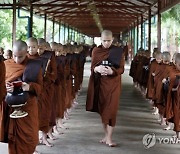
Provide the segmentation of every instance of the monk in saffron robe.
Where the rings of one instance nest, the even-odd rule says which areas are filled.
[[[58,102],[56,104],[56,127],[64,128],[62,120],[64,118],[65,104],[66,91],[65,90],[65,77],[64,70],[66,57],[63,54],[63,46],[61,45],[59,45],[59,51],[57,52],[56,53],[57,72],[57,78],[55,82],[56,83],[55,88],[55,94],[54,101]]]
[[[43,56],[45,49],[45,48],[46,43],[44,39],[40,40],[42,41],[39,41],[35,38],[32,37],[27,40],[28,50],[28,57],[29,59],[33,59],[41,61],[42,65],[43,87],[42,91],[38,98],[38,105],[39,113],[38,111],[39,123],[39,130],[43,132],[39,132],[40,136],[43,136],[39,138],[41,144],[43,144],[49,147],[50,147],[54,146],[48,142],[47,138],[47,134],[49,130],[49,124],[51,112],[51,105],[49,100],[48,99],[47,93],[46,90],[47,86],[44,86],[46,81],[48,77],[46,76],[45,75],[46,68],[48,64],[48,58],[43,58],[42,54]]]
[[[31,82],[29,79],[29,82],[23,82],[23,86],[22,87],[23,91],[28,91],[29,93],[29,97],[25,106],[23,106],[23,110],[27,112],[28,114],[29,115],[23,118],[15,119],[10,118],[9,120],[8,131],[8,137],[9,153],[12,154],[29,154],[36,153],[35,150],[36,146],[38,143],[38,111],[37,96],[41,93],[42,83],[42,73],[41,69],[38,70],[37,71],[35,67],[34,70],[30,72],[33,74],[35,69],[37,74],[35,81]],[[12,59],[5,61],[6,71],[6,84],[7,92],[13,91],[14,86],[10,83],[21,78],[28,65],[30,60],[27,57],[27,44],[24,42],[19,40],[14,43],[13,48],[13,59]],[[30,77],[29,74],[25,77],[27,78]],[[12,112],[12,109],[10,109],[10,112]]]
[[[162,57],[163,63],[157,67],[156,71],[153,73],[155,74],[154,79],[155,93],[154,91],[153,99],[155,102],[156,107],[159,109],[160,118],[161,122],[161,125],[166,125],[164,116],[165,112],[165,103],[164,105],[162,98],[163,100],[163,92],[162,94],[163,86],[163,79],[166,78],[166,74],[164,70],[166,70],[170,65],[170,53],[168,52],[163,52]]]
[[[93,49],[92,55],[91,74],[89,82],[87,98],[86,106],[86,110],[89,111],[94,111],[99,113],[101,117],[103,126],[104,128],[105,135],[103,139],[99,141],[106,144],[111,147],[117,146],[116,145],[116,143],[113,143],[112,138],[113,129],[114,129],[116,122],[116,117],[118,109],[119,98],[121,89],[121,75],[124,71],[124,60],[123,49],[118,47],[118,51],[115,52],[113,56],[118,57],[118,60],[116,59],[118,66],[113,64],[114,62],[115,61],[110,62],[110,54],[111,56],[110,50],[114,48],[117,49],[117,47],[115,47],[111,46],[113,39],[112,32],[108,30],[104,30],[101,34],[101,36],[102,46]],[[108,62],[108,66],[104,65],[105,64],[107,64]]]
[[[174,131],[175,131],[178,138],[180,137],[179,135],[180,129],[180,109],[179,100],[180,96],[179,91],[180,82],[179,78],[180,74],[180,54],[179,52],[176,56],[175,61],[175,67],[171,72],[169,76],[170,80],[168,92],[167,96],[166,111],[166,117],[167,121],[175,123],[174,124]]]
[[[5,65],[3,61],[3,57],[1,55],[0,57],[0,141],[5,140],[3,139],[4,137],[4,118],[2,114],[3,114],[3,107],[4,109],[3,105],[2,101],[3,101],[6,94],[5,79],[5,72],[6,74],[5,69]]]
[[[162,59],[162,55],[159,51],[155,56],[154,58],[156,58],[152,60],[149,67],[150,67],[149,78],[148,76],[147,91],[146,98],[151,99],[152,99],[154,88],[153,82],[154,84],[152,73],[154,73],[156,69],[156,68],[158,65],[158,63],[160,63]]]

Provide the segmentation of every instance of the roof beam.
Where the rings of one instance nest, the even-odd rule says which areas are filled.
[[[40,7],[51,7],[55,8],[55,7],[70,8],[77,8],[75,7],[80,8],[87,8],[87,5],[83,5],[69,4],[47,4],[49,5],[43,4],[33,4],[33,6]],[[125,6],[117,5],[109,5],[105,4],[107,5],[96,5],[97,8],[110,8],[108,7],[121,9],[130,8],[134,8],[132,9],[136,8],[147,9],[150,7],[148,6],[131,5],[123,5]]]

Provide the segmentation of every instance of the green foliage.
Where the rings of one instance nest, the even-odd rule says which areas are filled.
[[[173,39],[177,40],[177,44],[180,45],[180,32],[179,34],[180,30],[180,4],[179,4],[174,7],[163,13],[162,14],[162,29],[165,28],[169,30],[167,32],[169,37],[167,39],[170,45],[171,44],[173,43],[170,41],[172,37],[176,37]]]
[[[163,13],[162,14],[162,21],[165,22],[170,18],[173,20],[176,20],[180,25],[180,4],[179,4],[174,7]]]
[[[9,44],[7,43],[12,41],[12,11],[10,10],[0,10],[0,46],[3,46],[4,47],[8,45]],[[9,45],[11,45],[10,43]]]

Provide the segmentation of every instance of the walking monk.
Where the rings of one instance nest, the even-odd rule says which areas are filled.
[[[112,46],[113,39],[112,32],[108,30],[104,30],[101,34],[101,39],[102,45],[98,47],[93,49],[92,56],[91,73],[88,90],[86,106],[86,110],[89,111],[97,112],[101,115],[102,122],[104,129],[105,135],[103,139],[99,141],[106,144],[110,147],[113,147],[117,145],[116,143],[113,143],[112,138],[113,129],[114,129],[116,122],[116,117],[118,109],[119,98],[121,89],[121,75],[124,71],[124,58],[123,49],[118,47]]]
[[[23,118],[13,119],[8,117],[5,124],[7,127],[8,132],[8,136],[9,154],[29,154],[36,153],[35,151],[34,153],[37,143],[38,145],[38,111],[37,96],[41,93],[42,81],[42,75],[41,66],[37,65],[37,61],[27,59],[27,44],[20,40],[14,43],[13,48],[13,59],[10,59],[5,61],[6,71],[6,86],[7,92],[13,91],[14,87],[12,83],[14,81],[20,80],[23,82],[22,87],[23,91],[25,91],[29,93],[29,97],[28,98],[27,103],[24,107],[23,105],[23,110],[27,112],[29,115]],[[12,112],[12,108],[9,108],[9,106],[6,106],[5,114],[9,114],[8,115]],[[9,109],[10,112],[8,112],[8,107]],[[10,122],[7,124],[8,120]],[[36,67],[33,66],[36,65]]]

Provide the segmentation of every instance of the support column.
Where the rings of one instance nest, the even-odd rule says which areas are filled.
[[[137,53],[139,48],[139,46],[138,48],[139,42],[139,18],[137,16],[137,37],[136,35],[137,39]]]
[[[61,39],[61,37],[60,39],[61,35],[61,22],[59,22],[59,44]]]
[[[129,60],[132,60],[133,54],[133,26],[131,29],[131,37],[130,35],[131,39],[131,59]]]
[[[70,38],[69,35],[69,31],[70,33],[69,26],[70,25],[67,26],[68,30],[68,43]]]
[[[54,36],[55,24],[55,19],[53,17],[53,25],[52,38],[53,43],[54,41]]]
[[[141,15],[141,48],[143,48],[143,27],[144,29],[143,24],[143,15]]]
[[[33,6],[31,4],[30,9],[30,17],[28,25],[29,24],[28,34],[28,38],[33,36]]]
[[[148,25],[149,32],[148,37],[148,49],[151,53],[151,8],[149,9],[148,22],[149,20]]]
[[[16,0],[13,0],[13,17],[12,30],[12,46],[16,40]]]
[[[47,15],[45,13],[44,22],[44,38],[46,41],[46,37],[47,25]]]
[[[65,41],[66,35],[66,25],[64,23],[64,45],[65,43],[66,39]]]
[[[134,42],[133,43],[133,54],[134,56],[137,52],[137,46],[136,48],[137,45],[136,40],[137,36],[136,38],[136,33],[135,29],[136,25],[134,21],[133,35]]]
[[[74,31],[73,38],[74,42],[76,42],[75,37],[75,28]]]
[[[161,7],[161,2],[162,1],[158,0],[158,17],[157,30],[157,46],[159,50],[160,52],[161,50],[161,15],[160,11]]]

